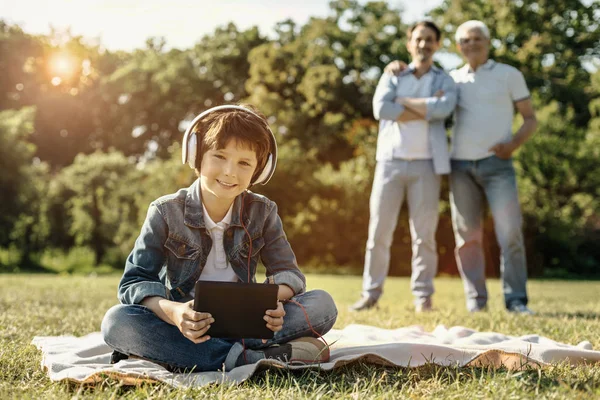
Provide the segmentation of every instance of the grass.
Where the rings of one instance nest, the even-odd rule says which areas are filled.
[[[330,372],[307,371],[294,373],[278,370],[264,371],[238,386],[214,385],[199,389],[181,390],[162,384],[145,384],[135,387],[125,387],[110,378],[94,387],[51,382],[40,367],[41,355],[30,343],[35,335],[86,334],[98,330],[105,311],[116,303],[117,276],[65,276],[33,274],[0,274],[0,399],[10,398],[55,399],[88,398],[108,399],[121,398],[133,399],[152,398],[225,398],[229,399],[264,398],[305,398],[318,399],[337,398],[362,399],[413,398],[488,398],[492,399],[531,398],[539,399],[596,398],[600,397],[600,365],[573,368],[565,364],[554,365],[542,370],[533,369],[517,372],[501,369],[440,367],[430,364],[419,368],[386,368],[357,364]],[[361,280],[358,276],[307,275],[309,288],[322,288],[330,292],[338,304],[339,316],[335,327],[339,329],[351,323],[368,324],[386,328],[421,325],[429,331],[439,324],[450,326],[461,325],[481,331],[494,331],[512,335],[539,334],[561,342],[574,344],[589,339],[596,350],[600,349],[600,282],[570,281],[529,281],[530,306],[539,313],[534,317],[521,317],[504,313],[499,280],[489,280],[490,302],[488,312],[472,315],[465,311],[461,281],[456,278],[437,278],[434,300],[436,311],[421,316],[412,311],[408,278],[388,278],[379,309],[361,313],[349,313],[346,308],[358,298]]]

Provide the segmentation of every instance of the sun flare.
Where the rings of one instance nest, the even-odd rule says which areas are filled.
[[[62,77],[67,77],[71,75],[75,72],[75,60],[68,54],[62,53],[59,53],[52,55],[49,61],[49,65],[51,73],[55,76]]]

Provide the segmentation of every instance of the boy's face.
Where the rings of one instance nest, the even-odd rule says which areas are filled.
[[[200,168],[201,188],[204,201],[218,200],[219,201],[232,201],[247,188],[250,186],[251,179],[257,166],[257,160],[255,151],[235,140],[230,140],[224,148],[215,150],[209,150],[203,155]],[[208,196],[212,197],[212,199],[205,198]]]

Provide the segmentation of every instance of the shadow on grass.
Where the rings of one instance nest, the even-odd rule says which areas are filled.
[[[593,371],[583,374],[566,365],[559,364],[549,368],[538,368],[527,366],[522,371],[510,370],[504,367],[472,367],[442,366],[431,363],[412,368],[383,366],[363,363],[360,360],[330,371],[308,370],[290,370],[275,368],[270,368],[259,372],[243,384],[260,388],[269,388],[278,387],[283,389],[292,385],[309,389],[312,395],[328,396],[354,393],[358,390],[362,394],[385,393],[401,388],[408,393],[422,384],[450,388],[460,387],[462,391],[468,391],[484,383],[504,384],[515,380],[525,395],[533,390],[552,391],[561,386],[584,393],[594,393],[598,386],[593,378],[598,373]],[[316,394],[315,389],[324,392]]]
[[[56,272],[49,269],[40,264],[33,262],[20,265],[8,265],[0,264],[0,274],[32,273],[35,274],[55,274]]]
[[[536,314],[539,316],[554,318],[569,318],[576,319],[595,320],[600,319],[600,314],[591,312],[540,312]]]
[[[253,397],[257,395],[256,390],[271,394],[276,393],[302,397],[307,394],[310,398],[326,397],[341,397],[360,394],[369,397],[376,395],[388,395],[393,392],[400,396],[414,394],[415,389],[437,388],[439,394],[448,391],[463,395],[468,395],[483,384],[498,387],[513,385],[506,393],[501,391],[495,394],[502,395],[516,390],[522,395],[553,393],[560,387],[575,391],[578,395],[593,394],[598,390],[597,378],[599,370],[574,369],[565,363],[540,369],[529,366],[519,371],[509,370],[505,368],[442,366],[432,363],[412,368],[375,365],[357,361],[331,371],[312,369],[292,370],[273,367],[261,369],[250,378],[233,389],[227,386],[223,388],[217,384],[192,388],[176,388],[165,383],[144,383],[134,386],[123,385],[118,379],[107,377],[96,384],[86,385],[67,382],[65,386],[69,393],[83,396],[105,394],[112,394],[112,397],[151,398],[167,397],[188,393],[193,397],[199,393],[218,395],[224,389],[225,393],[237,397],[244,393]]]
[[[117,273],[122,274],[122,269],[107,265],[93,266],[73,266],[67,267],[61,270],[57,270],[40,264],[7,265],[0,264],[0,274],[32,274],[65,275],[112,275]]]
[[[159,382],[142,382],[136,385],[125,385],[118,379],[111,377],[105,377],[102,381],[94,383],[79,383],[68,381],[63,382],[64,386],[68,393],[77,395],[82,396],[97,396],[101,393],[110,394],[110,398],[141,397],[151,398],[151,395],[159,393],[164,394],[178,390],[167,384]]]

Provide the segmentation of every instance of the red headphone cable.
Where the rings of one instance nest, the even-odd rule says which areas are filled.
[[[242,202],[240,214],[240,218],[241,224],[245,232],[249,239],[249,248],[247,262],[247,269],[248,283],[250,283],[250,264],[252,252],[252,240],[251,236],[244,223],[243,218],[244,201],[245,197],[245,191],[242,194]],[[310,322],[308,314],[303,306],[298,302],[294,300],[290,299],[286,299],[280,301],[283,303],[291,303],[295,304],[300,307],[304,314],[305,318],[312,333],[316,335],[320,339],[323,341],[327,349],[331,348],[327,342],[322,335],[321,335],[315,330]],[[242,341],[244,362],[247,364],[246,349],[245,342],[243,338]],[[290,362],[294,361],[313,362],[315,360],[303,360],[297,359],[295,360],[291,359]]]

